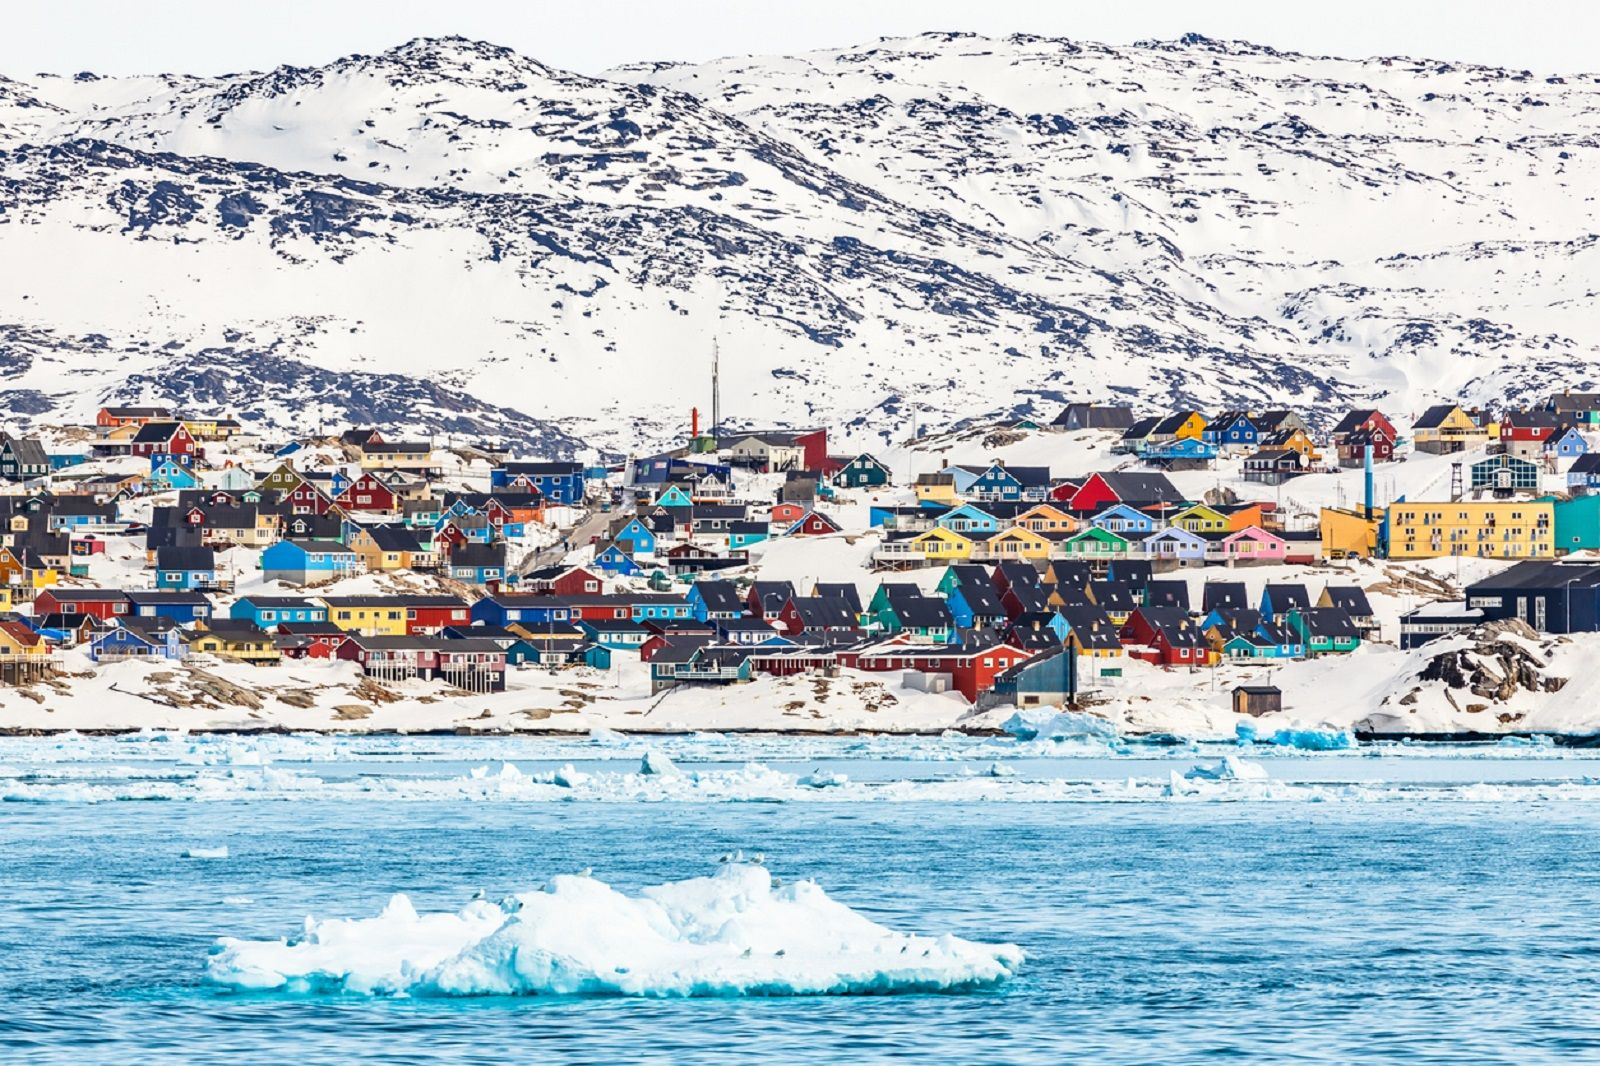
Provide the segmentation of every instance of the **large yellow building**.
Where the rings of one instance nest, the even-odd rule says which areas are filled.
[[[1406,559],[1464,556],[1513,559],[1554,558],[1554,511],[1552,502],[1512,501],[1438,501],[1395,504],[1388,507],[1388,557]]]
[[[1378,531],[1381,524],[1381,512],[1374,510],[1374,517],[1368,519],[1362,511],[1336,508],[1322,508],[1320,522],[1322,557],[1327,559],[1368,558],[1378,553]]]

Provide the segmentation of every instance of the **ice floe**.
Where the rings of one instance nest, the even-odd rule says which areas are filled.
[[[226,845],[214,847],[195,847],[187,849],[184,853],[184,858],[200,860],[219,860],[229,858],[230,852]]]
[[[395,895],[375,918],[306,920],[301,935],[271,942],[221,938],[207,961],[207,979],[225,990],[429,996],[546,995],[699,996],[865,994],[962,991],[992,986],[1015,974],[1024,956],[1016,945],[975,943],[949,935],[930,937],[892,931],[830,897],[812,880],[778,886],[762,866],[730,863],[712,875],[654,886],[630,896],[590,876],[557,876],[544,890],[517,894],[497,903],[476,899],[457,912],[418,913],[405,895]]]

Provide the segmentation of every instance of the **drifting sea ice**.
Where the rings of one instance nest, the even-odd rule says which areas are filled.
[[[1055,740],[1071,738],[1088,738],[1115,740],[1117,735],[1114,725],[1106,720],[1087,713],[1074,711],[1022,710],[1015,713],[1000,726],[1002,730],[1021,740]]]
[[[376,995],[555,995],[698,996],[849,994],[970,990],[993,985],[1014,975],[1025,956],[1016,945],[975,943],[948,935],[929,937],[894,932],[830,897],[813,881],[777,886],[764,867],[733,863],[713,875],[649,887],[632,897],[588,876],[557,876],[545,890],[511,896],[498,904],[476,899],[457,913],[417,913],[405,895],[395,895],[376,918],[306,920],[302,935],[278,942],[220,938],[207,962],[207,980],[235,991],[343,992]]]
[[[1185,779],[1193,780],[1228,781],[1267,780],[1269,776],[1265,768],[1259,764],[1242,760],[1233,755],[1224,755],[1219,762],[1197,764],[1184,774]]]
[[[219,846],[210,848],[202,847],[189,848],[184,853],[183,857],[188,859],[207,860],[217,860],[229,858],[229,850],[227,846]]]
[[[1329,751],[1353,749],[1357,746],[1355,736],[1350,731],[1321,728],[1281,728],[1269,735],[1262,736],[1254,722],[1242,721],[1236,726],[1236,737],[1241,744],[1260,744],[1314,751]]]

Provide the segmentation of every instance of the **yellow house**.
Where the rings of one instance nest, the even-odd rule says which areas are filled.
[[[919,503],[933,503],[953,506],[962,502],[956,492],[954,478],[947,470],[938,472],[919,474],[914,485],[915,492]]]
[[[985,546],[990,557],[997,560],[1042,560],[1048,558],[1054,544],[1052,540],[1035,531],[1019,527],[1013,527],[994,534],[986,541]]]
[[[1320,516],[1321,554],[1325,559],[1369,558],[1376,554],[1382,511],[1375,511],[1372,519],[1367,519],[1361,511],[1331,508],[1323,508]]]
[[[260,550],[270,546],[280,539],[281,516],[275,512],[261,508],[218,508],[213,510],[201,535],[202,544],[216,548],[237,546]]]
[[[1388,556],[1395,559],[1407,559],[1464,556],[1511,559],[1554,558],[1554,510],[1551,502],[1513,501],[1435,501],[1391,505],[1388,509]]]
[[[1283,430],[1270,434],[1258,441],[1258,446],[1264,450],[1271,449],[1292,450],[1302,455],[1308,466],[1320,462],[1322,457],[1317,450],[1315,443],[1306,430],[1297,427]]]
[[[1201,440],[1208,423],[1207,419],[1197,411],[1180,411],[1164,418],[1151,430],[1150,439],[1156,442],[1185,439]]]
[[[1436,454],[1449,454],[1484,446],[1490,440],[1488,430],[1480,426],[1459,406],[1446,404],[1429,407],[1414,421],[1412,439],[1415,450]]]
[[[1169,525],[1194,533],[1223,532],[1231,531],[1229,517],[1202,503],[1197,503],[1177,513],[1170,518]]]
[[[429,544],[423,544],[412,530],[392,525],[361,528],[349,538],[348,545],[360,558],[368,571],[394,571],[436,567],[441,559],[438,551]]]
[[[217,657],[259,665],[272,665],[281,662],[281,653],[270,636],[247,623],[220,622],[221,632],[212,631],[211,625],[218,624],[202,620],[195,624],[196,632],[187,638],[186,643],[191,651],[212,654]]]
[[[1065,533],[1076,532],[1079,527],[1078,521],[1071,515],[1049,504],[1039,504],[1016,516],[1013,526],[1037,533]]]
[[[20,658],[29,659],[47,659],[50,654],[50,645],[23,622],[0,622],[0,659],[13,660]]]
[[[329,622],[344,631],[366,636],[407,636],[407,610],[404,605],[388,598],[372,597],[324,597],[317,601],[327,608]]]
[[[973,542],[964,535],[945,528],[936,526],[912,539],[913,550],[922,552],[928,559],[945,562],[970,559],[974,547]]]

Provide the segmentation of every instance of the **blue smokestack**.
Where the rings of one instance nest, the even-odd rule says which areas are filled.
[[[1373,461],[1373,449],[1371,444],[1366,444],[1364,448],[1363,459],[1364,483],[1364,515],[1366,519],[1371,520],[1374,509],[1374,484]]]

